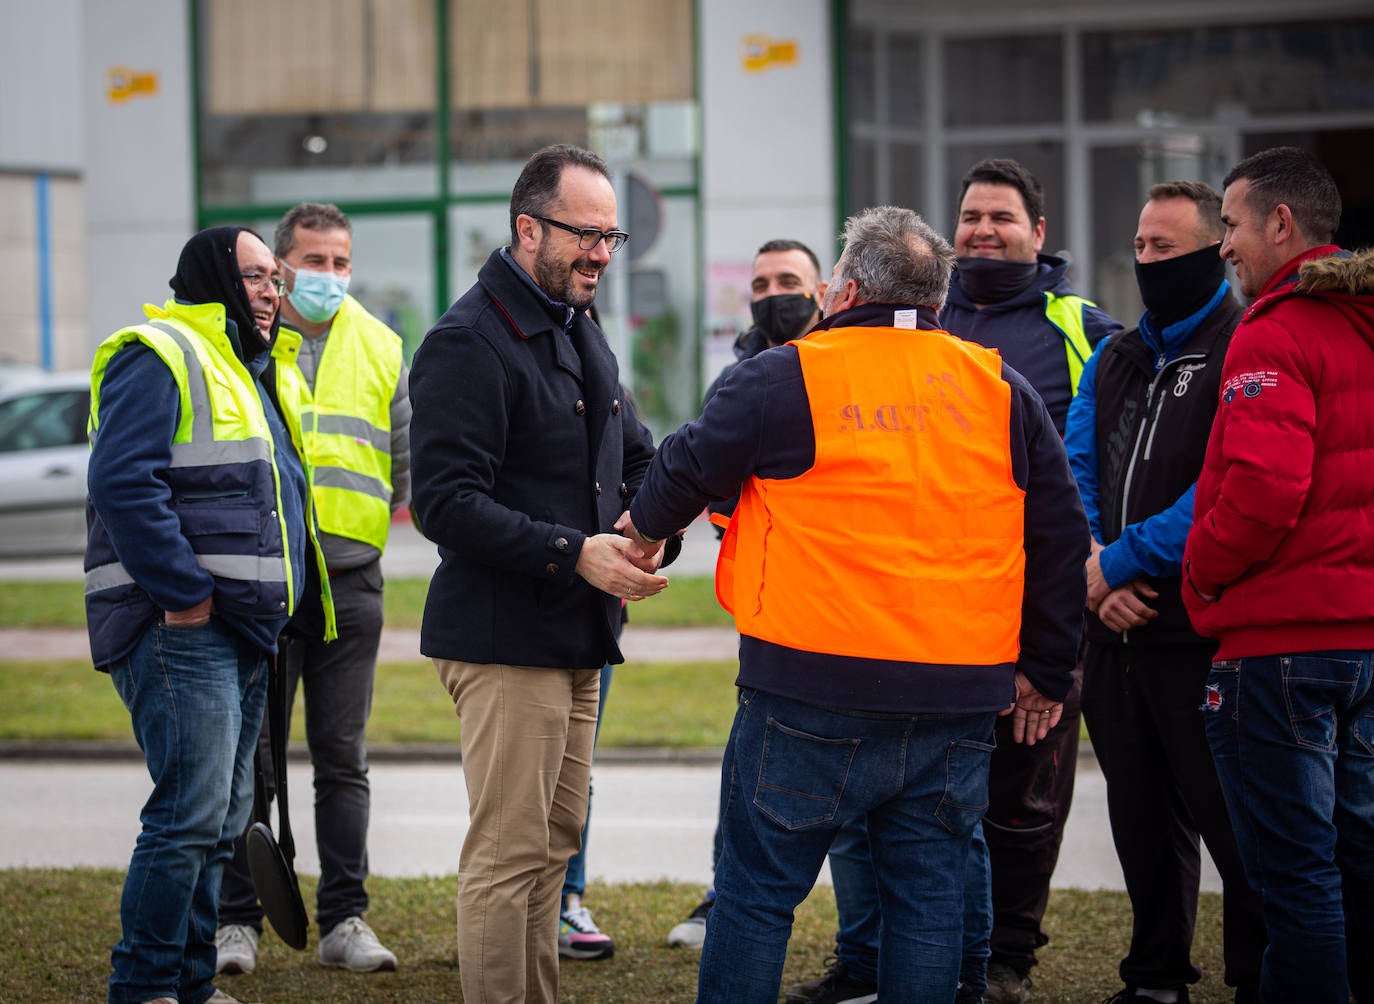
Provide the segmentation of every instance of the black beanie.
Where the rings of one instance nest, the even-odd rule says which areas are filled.
[[[182,249],[176,272],[169,282],[176,298],[193,304],[218,303],[226,307],[227,315],[237,326],[238,340],[245,359],[253,358],[267,347],[260,335],[242,278],[237,256],[238,236],[245,231],[258,237],[252,229],[236,226],[218,226],[205,229],[194,235]],[[280,313],[272,324],[270,339],[275,341]]]

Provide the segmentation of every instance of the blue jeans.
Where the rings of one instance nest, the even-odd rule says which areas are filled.
[[[134,1004],[164,995],[192,1004],[211,996],[216,962],[215,936],[221,875],[236,840],[248,824],[253,792],[251,761],[261,723],[267,686],[268,658],[216,617],[203,626],[171,629],[160,622],[150,626],[130,655],[109,665],[113,683],[130,713],[134,735],[144,754],[154,787],[141,813],[142,827],[131,860],[121,899],[122,938],[112,951],[108,998],[109,1004]]]
[[[311,581],[302,613],[318,612],[317,618],[298,617],[281,636],[281,661],[288,675],[287,707],[292,707],[298,685],[303,686],[306,735],[313,768],[315,833],[320,865],[316,919],[321,938],[347,918],[362,915],[370,905],[365,883],[368,874],[367,835],[371,808],[365,731],[372,703],[377,656],[383,624],[383,581],[379,560],[336,574],[330,579],[338,630],[336,642],[323,642],[323,615],[314,599],[318,589]],[[249,874],[245,844],[241,841],[225,873],[220,904],[221,922],[250,925],[261,932],[263,915]],[[275,794],[275,784],[270,772],[269,729],[263,728],[262,749],[269,787]],[[294,787],[294,805],[301,805],[301,787]]]
[[[1306,1004],[1345,1004],[1348,998],[1347,945],[1357,966],[1367,961],[1374,929],[1374,689],[1371,651],[1329,651],[1219,661],[1212,666],[1203,703],[1206,730],[1247,876],[1262,898],[1270,942],[1262,966],[1260,999],[1267,1004],[1302,1000]],[[1355,986],[1356,997],[1367,1001],[1368,986]]]
[[[586,853],[590,824],[590,817],[594,783],[589,784],[587,816],[582,831],[579,849],[569,860],[564,882],[562,896],[565,903],[568,894],[584,895],[586,886]],[[600,673],[600,691],[595,736],[599,739],[599,730],[604,714],[604,710],[615,668],[609,663],[602,666]]]
[[[698,1001],[713,1004],[776,1004],[795,907],[808,895],[835,836],[846,820],[867,815],[883,920],[878,971],[879,999],[949,1001],[955,996],[962,952],[964,877],[972,833],[985,808],[994,714],[948,715],[884,714],[831,710],[754,690],[743,688],[728,747],[721,785],[729,785],[721,821],[723,849],[716,873],[717,902],[709,915],[700,966]]]
[[[839,928],[836,938],[836,957],[845,964],[847,973],[856,980],[877,982],[879,946],[881,941],[881,909],[865,819],[861,817],[845,824],[836,835],[828,854],[838,910]],[[964,908],[964,940],[959,982],[978,995],[986,990],[991,931],[993,923],[988,849],[981,823],[975,827],[970,847],[965,877]]]

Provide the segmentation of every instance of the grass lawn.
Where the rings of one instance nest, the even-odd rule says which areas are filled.
[[[454,877],[370,880],[370,922],[401,961],[396,973],[362,975],[321,968],[315,960],[317,933],[312,926],[308,950],[294,953],[272,935],[264,935],[256,974],[222,978],[221,988],[241,999],[288,1004],[425,1004],[461,1000],[454,939]],[[106,870],[0,870],[0,900],[7,904],[5,934],[0,943],[0,1001],[57,1004],[103,999],[110,948],[119,937],[119,901],[122,873]],[[560,1001],[564,1004],[607,1004],[691,1001],[695,990],[698,953],[666,947],[666,932],[697,902],[699,887],[660,882],[590,886],[587,898],[599,924],[616,938],[617,951],[609,961],[562,963]],[[1124,893],[1054,891],[1044,923],[1052,938],[1033,974],[1035,1004],[1090,1004],[1121,988],[1115,973],[1129,933],[1129,907]],[[835,914],[831,888],[821,885],[799,909],[782,985],[817,976],[833,946]],[[1194,1004],[1223,1004],[1233,997],[1221,981],[1220,896],[1202,895],[1192,958],[1206,975],[1191,991]],[[303,875],[302,886],[308,908],[314,907],[314,878]]]
[[[53,627],[84,628],[83,584],[79,582],[8,582],[0,582],[0,627],[23,628]],[[732,626],[732,621],[715,600],[713,579],[700,576],[672,576],[670,587],[659,595],[632,607],[631,618],[635,624],[650,626]],[[385,591],[385,619],[389,627],[419,628],[428,584],[428,579],[407,578],[388,580]]]
[[[734,714],[734,661],[619,666],[600,743],[608,747],[723,747]],[[11,662],[0,657],[0,740],[74,739],[131,742],[127,714],[105,675],[94,672],[87,661]],[[449,697],[440,686],[431,662],[417,661],[379,665],[369,733],[370,743],[457,742],[458,728]],[[0,582],[0,627],[49,628],[84,628],[82,585],[78,582]],[[660,596],[634,606],[631,615],[636,626],[730,626],[730,620],[717,605],[710,577],[681,577]],[[397,579],[386,583],[386,621],[390,627],[417,628],[428,583],[425,579]],[[293,739],[305,740],[299,695],[293,721]]]
[[[617,667],[600,740],[602,747],[724,747],[734,712],[736,663],[732,661],[676,664],[641,664]],[[106,675],[95,671],[88,662],[0,662],[0,740],[91,740],[132,743],[128,714]],[[368,734],[370,744],[458,742],[458,725],[451,700],[443,689],[430,661],[379,664]],[[292,721],[293,740],[304,744],[304,716],[299,693]]]

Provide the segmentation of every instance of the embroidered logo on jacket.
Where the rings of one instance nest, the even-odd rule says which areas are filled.
[[[1246,398],[1257,398],[1265,387],[1278,387],[1278,371],[1269,370],[1263,371],[1252,371],[1235,374],[1229,378],[1223,388],[1222,399],[1226,404],[1230,404],[1238,392]]]
[[[1187,393],[1192,378],[1195,373],[1206,368],[1206,363],[1195,363],[1193,364],[1185,364],[1180,367],[1173,393],[1174,397],[1182,397]]]

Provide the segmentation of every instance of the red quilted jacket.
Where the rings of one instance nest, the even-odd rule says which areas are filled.
[[[1186,545],[1184,601],[1197,632],[1220,640],[1219,659],[1338,649],[1374,649],[1374,249],[1351,255],[1327,245],[1297,257],[1282,267],[1246,312],[1233,337],[1223,370],[1219,404],[1195,498],[1194,523]]]

